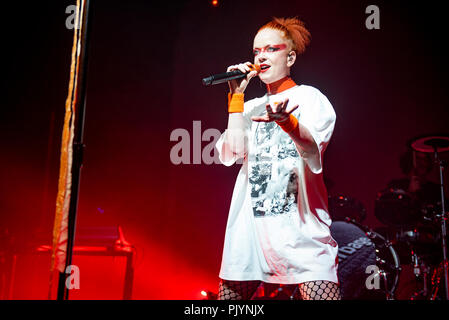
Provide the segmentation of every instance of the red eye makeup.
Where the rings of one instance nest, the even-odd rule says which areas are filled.
[[[254,48],[253,51],[254,56],[256,56],[261,53],[263,52],[267,52],[270,53],[280,51],[286,49],[287,45],[285,44],[281,44],[277,45],[270,45],[266,46],[263,48]]]

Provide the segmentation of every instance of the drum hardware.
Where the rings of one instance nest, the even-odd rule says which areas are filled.
[[[382,278],[384,282],[384,288],[388,288],[388,279],[387,274],[384,270],[380,270],[379,272],[380,278]],[[394,296],[392,291],[390,290],[386,290],[386,300],[394,300]]]
[[[419,264],[420,260],[416,253],[412,252],[412,260],[414,268],[414,273],[415,277],[419,277],[421,275],[421,271],[420,266]]]
[[[380,260],[382,265],[388,265],[389,268],[395,272],[394,282],[390,290],[386,290],[386,300],[395,300],[395,296],[394,294],[398,284],[399,280],[400,273],[402,270],[398,256],[392,245],[392,243],[384,238],[378,234],[375,236],[379,238],[384,242],[384,247],[388,249],[391,253],[393,257],[395,265],[392,265],[381,259]],[[380,274],[384,280],[384,284],[385,288],[388,288],[387,281],[388,281],[387,274],[383,269]]]
[[[439,153],[449,151],[449,137],[441,136],[430,136],[418,139],[412,142],[411,147],[416,151],[427,153],[433,153],[435,162],[439,168],[440,187],[441,205],[441,212],[435,216],[439,221],[440,225],[442,257],[443,257],[442,263],[442,269],[445,293],[445,299],[449,301],[449,281],[448,268],[447,245],[446,241],[447,233],[446,223],[447,217],[447,213],[445,207],[444,180],[443,182],[443,171],[447,164],[444,160],[440,159]],[[441,279],[441,275],[438,279],[438,283]],[[438,284],[437,287],[436,292],[438,289]],[[434,297],[433,293],[431,297]]]
[[[423,285],[421,290],[412,294],[412,295],[409,300],[417,300],[419,296],[420,297],[427,298],[429,294],[428,285],[428,278],[430,271],[430,267],[428,267],[425,263],[416,253],[412,251],[411,253],[412,255],[413,271],[416,281],[419,282],[422,275],[422,283]]]
[[[434,269],[431,280],[432,288],[431,293],[430,300],[436,300],[438,293],[441,281],[441,274],[443,273],[444,269],[444,268],[441,263],[438,267]]]
[[[434,300],[440,298],[449,299],[448,266],[447,229],[446,222],[448,215],[445,205],[443,171],[448,165],[441,159],[440,154],[449,150],[449,136],[429,136],[414,140],[409,146],[414,151],[432,155],[434,163],[438,165],[439,171],[439,196],[422,199],[414,193],[409,193],[403,189],[395,188],[386,189],[378,193],[375,204],[375,216],[383,223],[388,226],[386,234],[393,240],[393,244],[398,246],[401,257],[410,262],[413,272],[411,276],[415,278],[418,283],[422,281],[420,288],[411,296],[411,300],[422,298]],[[400,188],[405,188],[404,184],[399,183]],[[442,262],[440,254],[436,252],[442,250]],[[425,203],[430,199],[431,203]]]

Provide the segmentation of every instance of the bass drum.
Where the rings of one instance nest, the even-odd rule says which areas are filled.
[[[340,221],[334,221],[330,228],[332,237],[336,240],[339,246],[338,255],[338,274],[342,299],[347,300],[380,300],[393,299],[396,288],[399,280],[400,264],[399,258],[394,249],[382,236],[374,232],[363,226],[352,223]]]

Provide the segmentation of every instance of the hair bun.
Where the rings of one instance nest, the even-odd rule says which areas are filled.
[[[311,36],[310,32],[306,29],[303,22],[296,17],[288,18],[282,18],[274,17],[272,20],[260,28],[259,31],[263,29],[268,28],[279,30],[285,32],[285,37],[292,41],[293,47],[292,49],[298,53],[298,54],[302,54],[305,50],[307,45],[309,45]]]

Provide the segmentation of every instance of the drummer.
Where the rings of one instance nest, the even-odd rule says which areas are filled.
[[[440,249],[438,242],[438,225],[431,223],[433,217],[441,210],[440,185],[430,180],[431,173],[434,166],[433,153],[420,152],[410,148],[400,156],[400,167],[405,177],[391,180],[388,184],[389,189],[401,190],[409,195],[417,209],[421,209],[416,220],[412,219],[408,221],[404,221],[404,225],[401,225],[401,231],[390,227],[389,231],[396,234],[389,234],[390,238],[395,239],[394,246],[400,257],[402,271],[396,292],[396,299],[401,300],[410,300],[413,296],[416,300],[418,295],[423,293],[421,279],[416,277],[427,269],[428,266],[435,266],[439,264],[441,260],[439,253]],[[411,230],[407,230],[407,224],[413,221]],[[415,214],[411,210],[409,214]],[[415,266],[420,265],[418,269]]]
[[[429,180],[429,175],[433,168],[433,162],[432,155],[428,153],[423,153],[409,149],[400,156],[400,167],[403,173],[407,177],[391,180],[388,184],[388,188],[403,190],[411,195],[412,199],[422,206],[425,205],[434,205],[440,202],[440,186],[437,184]]]

